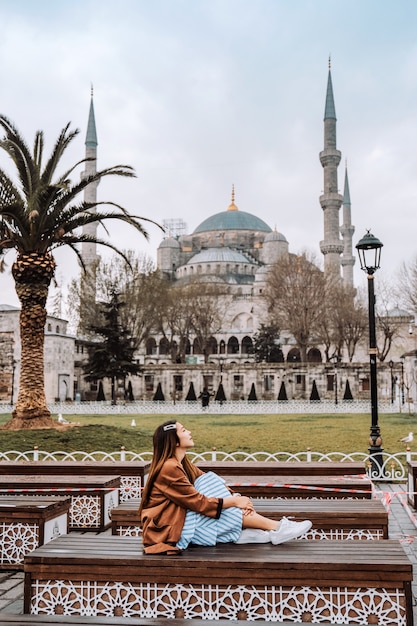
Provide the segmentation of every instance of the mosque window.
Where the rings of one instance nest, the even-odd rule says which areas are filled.
[[[272,374],[268,374],[264,376],[264,389],[266,392],[273,391],[274,387],[274,377]]]
[[[170,350],[170,344],[167,338],[164,337],[160,339],[159,346],[159,354],[161,355],[165,355],[169,354]]]
[[[175,391],[179,391],[179,392],[183,391],[183,376],[181,375],[174,375],[174,387]]]
[[[154,338],[149,338],[146,343],[146,355],[156,355],[157,353],[157,349],[156,342]]]
[[[47,328],[48,332],[51,332],[52,331],[52,327],[50,323],[48,323]]]
[[[56,327],[56,333],[59,334],[60,330],[60,328],[58,324]]]
[[[224,340],[221,340],[219,344],[219,354],[225,354],[226,350],[226,345]]]
[[[251,354],[253,351],[253,344],[252,340],[249,336],[245,336],[242,341],[242,354]]]
[[[239,265],[237,264],[235,264],[235,273],[239,273]]]
[[[234,391],[235,393],[239,393],[243,391],[244,383],[244,377],[245,376],[237,374],[239,375],[234,375],[233,380],[234,387]]]
[[[154,390],[154,376],[152,375],[145,375],[145,391],[150,392]]]
[[[221,268],[220,264],[217,264],[216,267],[216,273],[219,274],[220,274]]]
[[[227,353],[230,354],[238,354],[239,352],[239,343],[236,337],[232,336],[229,340],[227,346]]]
[[[327,391],[334,391],[335,379],[335,375],[333,374],[328,374],[327,377]]]

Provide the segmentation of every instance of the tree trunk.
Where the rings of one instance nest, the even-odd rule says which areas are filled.
[[[50,412],[47,407],[44,389],[44,331],[46,319],[46,302],[49,285],[54,273],[55,265],[53,257],[49,254],[32,253],[20,254],[12,267],[12,271],[15,281],[16,291],[21,304],[20,323],[21,359],[19,390],[17,402],[12,414],[12,420],[3,427],[12,430],[25,429],[54,428],[58,425],[51,417]]]

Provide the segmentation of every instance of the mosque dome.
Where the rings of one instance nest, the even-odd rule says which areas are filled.
[[[261,219],[254,215],[241,211],[231,211],[227,210],[211,216],[205,220],[195,229],[194,234],[210,231],[243,230],[267,232],[267,233],[271,232],[271,228]]]
[[[180,245],[177,240],[172,237],[168,237],[164,239],[163,239],[159,246],[159,248],[174,248],[176,249],[180,247]]]
[[[226,263],[248,263],[250,262],[245,255],[235,250],[233,250],[227,247],[223,247],[219,248],[210,248],[202,250],[189,259],[188,264],[203,263],[225,262]]]
[[[213,231],[241,230],[252,231],[258,231],[270,233],[271,229],[263,220],[252,214],[239,210],[234,201],[234,187],[232,190],[232,200],[227,210],[211,216],[205,220],[194,230],[194,234]]]
[[[273,242],[281,242],[288,243],[288,242],[285,236],[281,233],[274,229],[273,231],[268,233],[265,237],[264,239],[264,243]]]

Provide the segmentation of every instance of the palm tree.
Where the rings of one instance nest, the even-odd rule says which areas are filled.
[[[32,153],[17,129],[7,117],[0,115],[0,127],[5,136],[0,140],[0,146],[11,159],[16,169],[13,179],[0,167],[0,253],[9,248],[16,250],[17,256],[12,268],[16,291],[21,304],[20,323],[21,349],[21,371],[18,398],[12,414],[12,419],[5,427],[10,429],[52,427],[56,425],[47,407],[44,389],[44,329],[46,318],[46,302],[50,283],[55,273],[55,261],[51,251],[61,246],[69,246],[77,255],[81,265],[85,269],[78,244],[87,242],[105,245],[124,257],[122,252],[106,240],[82,232],[82,228],[90,223],[118,219],[131,225],[147,239],[148,235],[141,222],[145,221],[155,223],[151,220],[130,214],[121,206],[112,202],[89,203],[78,199],[80,193],[89,185],[106,176],[134,177],[135,173],[130,166],[118,165],[87,175],[73,184],[70,179],[77,167],[89,159],[82,159],[60,176],[56,172],[64,152],[79,131],[69,129],[70,123],[61,131],[48,160],[43,164],[44,135],[42,131],[36,131]]]

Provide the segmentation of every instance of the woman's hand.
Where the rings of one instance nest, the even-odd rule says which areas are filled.
[[[240,494],[236,494],[235,496],[236,502],[235,506],[243,510],[243,515],[249,515],[253,513],[254,511],[254,507],[252,502],[250,498],[246,496],[241,496]]]

